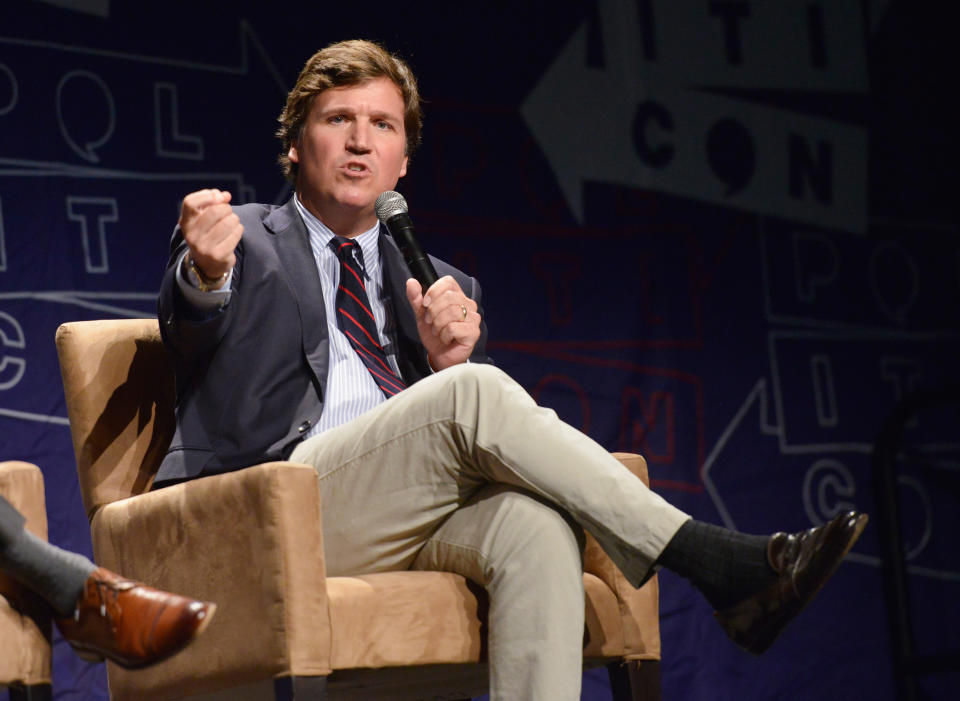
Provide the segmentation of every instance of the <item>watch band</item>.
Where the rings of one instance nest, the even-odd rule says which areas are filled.
[[[186,260],[189,269],[193,272],[197,279],[197,283],[196,287],[201,291],[205,292],[218,289],[228,277],[230,271],[225,272],[219,276],[212,278],[206,276],[188,253]]]

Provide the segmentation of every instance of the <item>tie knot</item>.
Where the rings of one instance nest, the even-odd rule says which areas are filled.
[[[353,259],[354,251],[360,251],[359,247],[355,241],[349,238],[339,236],[335,236],[329,241],[329,245],[341,261]]]
[[[341,270],[345,266],[364,279],[370,279],[365,266],[363,252],[362,248],[355,240],[340,236],[335,236],[329,241],[329,245],[338,257],[341,265]],[[364,283],[360,280],[362,286]]]

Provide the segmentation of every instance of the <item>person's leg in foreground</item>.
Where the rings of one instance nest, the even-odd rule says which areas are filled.
[[[180,650],[205,629],[215,611],[215,605],[157,590],[123,578],[81,556],[50,544],[26,530],[23,516],[4,498],[0,495],[0,570],[24,584],[46,600],[55,613],[54,621],[65,638],[81,658],[97,661],[107,658],[126,668],[142,667],[166,658]]]

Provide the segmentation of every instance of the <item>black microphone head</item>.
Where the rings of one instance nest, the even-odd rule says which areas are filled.
[[[402,195],[394,191],[385,191],[378,196],[375,203],[375,209],[376,215],[380,221],[385,223],[386,221],[397,214],[408,212],[408,206],[406,201]]]

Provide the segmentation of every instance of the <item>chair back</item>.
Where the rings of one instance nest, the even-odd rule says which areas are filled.
[[[56,332],[56,341],[82,496],[87,515],[91,519],[98,508],[112,502],[149,491],[174,431],[174,380],[172,368],[162,343],[157,319],[121,319],[64,323]]]

